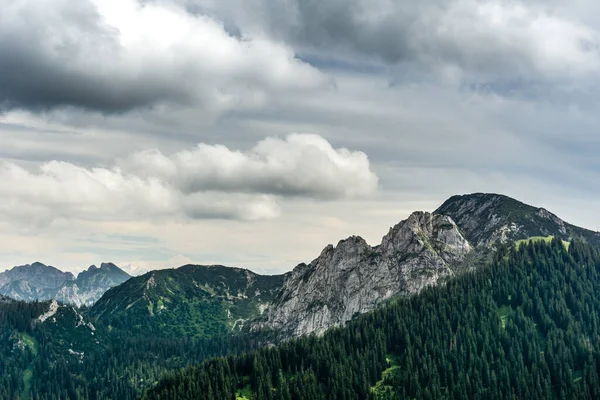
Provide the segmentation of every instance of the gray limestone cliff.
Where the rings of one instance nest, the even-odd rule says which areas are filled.
[[[450,217],[423,212],[415,212],[410,217],[391,228],[379,246],[371,247],[362,238],[354,236],[339,242],[337,246],[328,245],[318,258],[309,264],[302,264],[295,268],[264,318],[256,323],[255,327],[275,329],[284,337],[299,336],[311,333],[321,334],[330,327],[344,324],[357,314],[371,311],[384,301],[395,295],[408,295],[416,293],[428,286],[436,284],[440,278],[453,275],[456,269],[472,249]]]

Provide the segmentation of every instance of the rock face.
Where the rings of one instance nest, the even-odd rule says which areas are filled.
[[[499,245],[538,236],[555,236],[566,241],[576,238],[592,243],[600,244],[600,233],[581,228],[570,224],[562,220],[544,208],[539,208],[528,205],[506,196],[497,194],[476,193],[472,194],[451,197],[438,208],[435,213],[449,216],[454,220],[470,242],[480,248],[492,249]]]
[[[313,333],[321,334],[330,327],[343,324],[356,314],[370,311],[382,302],[397,294],[410,295],[438,282],[440,278],[452,275],[472,248],[450,217],[423,212],[415,212],[406,220],[391,228],[379,246],[371,247],[362,238],[355,236],[339,242],[337,246],[328,245],[318,258],[309,264],[302,264],[296,267],[285,283],[282,291],[267,312],[266,318],[256,323],[257,328],[270,328],[280,332],[286,337]]]
[[[33,264],[15,267],[0,274],[0,294],[8,296],[16,300],[32,301],[37,300],[50,300],[54,299],[66,303],[78,305],[91,305],[97,300],[110,288],[125,282],[130,276],[115,265],[110,263],[102,263],[100,269],[93,265],[86,271],[80,273],[76,279],[70,272],[63,272],[51,266],[37,262]]]
[[[90,266],[86,271],[79,273],[76,280],[67,282],[58,290],[54,298],[64,303],[79,305],[93,305],[108,289],[120,285],[131,277],[125,272],[112,263],[102,263],[99,269],[94,265]]]

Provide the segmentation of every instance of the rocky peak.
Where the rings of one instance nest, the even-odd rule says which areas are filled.
[[[360,236],[352,236],[339,242],[337,246],[329,245],[309,264],[300,264],[286,281],[280,294],[268,311],[264,319],[257,322],[256,327],[268,327],[281,332],[284,337],[315,333],[320,334],[332,326],[340,325],[350,320],[354,315],[372,310],[379,304],[394,295],[416,293],[425,287],[436,283],[441,277],[453,274],[453,269],[472,249],[450,217],[423,212],[415,212],[405,220],[392,227],[379,246],[371,247]]]
[[[22,280],[26,281],[31,286],[40,289],[45,289],[58,288],[65,282],[74,279],[73,273],[67,272],[63,272],[51,266],[48,266],[39,262],[33,262],[35,263],[12,267],[14,268],[0,273],[0,287],[11,282]]]
[[[600,233],[591,231],[571,225],[562,220],[554,214],[543,208],[531,206],[509,197],[497,194],[479,193],[452,196],[434,212],[437,214],[450,216],[473,245],[485,249],[493,249],[499,245],[539,236],[556,236],[563,240],[569,240],[576,238],[600,244]]]
[[[107,263],[101,263],[100,269],[102,270],[111,271],[118,270],[123,271],[114,264],[109,262]]]
[[[90,305],[100,298],[104,292],[110,288],[126,281],[130,276],[112,263],[102,263],[100,269],[94,265],[79,273],[76,279],[72,273],[61,271],[54,267],[39,262],[15,267],[10,270],[0,273],[0,294],[4,294],[19,300],[31,301],[36,300],[48,300],[55,299],[65,303],[80,305],[85,304]]]
[[[459,261],[468,253],[472,250],[471,246],[459,231],[458,227],[451,218],[447,216],[418,211],[411,214],[406,220],[402,221],[390,229],[387,235],[382,238],[381,251],[389,255],[400,252],[409,253],[413,252],[430,251],[438,255],[447,262],[454,262]]]

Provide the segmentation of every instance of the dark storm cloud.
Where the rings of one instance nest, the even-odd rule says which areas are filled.
[[[35,48],[30,54],[19,49],[0,47],[0,54],[5,55],[0,61],[0,109],[25,109],[42,111],[63,106],[74,106],[109,113],[116,113],[142,107],[148,107],[163,101],[171,101],[182,103],[189,101],[188,96],[177,89],[147,80],[121,80],[115,77],[97,76],[84,72],[67,70],[60,65],[51,63],[41,58]]]
[[[247,7],[242,10],[233,1],[189,0],[185,4],[196,4],[225,20],[236,21],[243,31],[260,32],[267,31],[273,38],[293,44],[296,50],[309,59],[312,52],[320,57],[337,57],[345,62],[379,62],[393,70],[393,81],[430,80],[435,77],[448,81],[460,82],[491,83],[499,85],[528,85],[540,82],[555,82],[596,76],[600,63],[598,31],[572,13],[559,12],[558,3],[538,1],[528,2],[521,1],[503,2],[491,0],[459,0],[418,2],[406,0],[250,0]]]
[[[288,48],[265,40],[255,41],[235,34],[223,24],[207,16],[190,14],[183,8],[166,1],[143,4],[133,0],[82,0],[74,3],[66,0],[0,0],[0,107],[6,111],[11,109],[46,110],[69,106],[107,113],[114,113],[166,104],[197,106],[205,109],[218,108],[227,104],[243,104],[248,98],[251,103],[256,93],[263,95],[271,90],[297,89],[321,84],[322,78],[316,70],[294,58]]]
[[[38,110],[44,110],[62,106],[74,106],[106,112],[122,112],[133,108],[149,106],[163,100],[186,101],[187,94],[180,87],[168,85],[162,79],[152,79],[152,65],[147,65],[134,75],[114,73],[111,63],[118,63],[121,49],[117,36],[119,32],[104,24],[96,8],[88,0],[69,3],[63,1],[45,2],[41,4],[28,4],[22,0],[3,5],[3,15],[0,20],[0,106],[5,109],[20,108]]]

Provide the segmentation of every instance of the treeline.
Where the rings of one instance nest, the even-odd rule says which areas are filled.
[[[571,242],[567,250],[561,241],[554,240],[550,243],[538,242],[500,250],[490,265],[452,280],[441,286],[427,289],[417,296],[396,301],[351,322],[346,328],[330,330],[322,338],[308,337],[286,342],[275,348],[266,348],[243,355],[215,358],[193,367],[170,374],[143,397],[148,400],[187,399],[224,400],[244,396],[248,399],[298,400],[363,399],[596,399],[600,397],[600,254],[597,248],[578,242]]]

